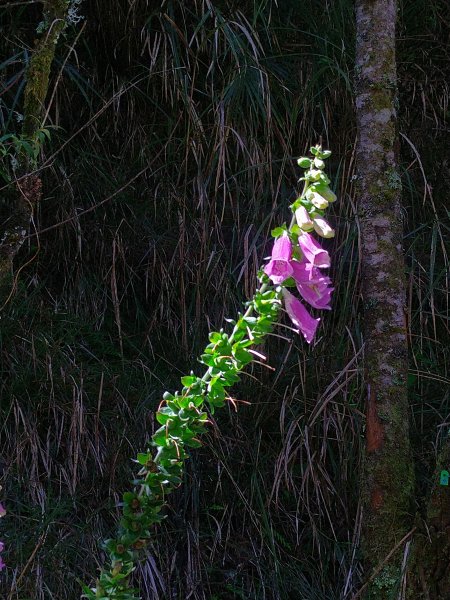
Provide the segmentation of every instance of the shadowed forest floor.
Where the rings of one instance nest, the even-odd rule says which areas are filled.
[[[256,364],[232,393],[238,404],[217,412],[203,448],[192,453],[182,487],[172,496],[166,520],[155,532],[148,559],[137,572],[143,595],[150,600],[299,600],[350,599],[361,585],[358,477],[364,428],[358,227],[358,203],[353,190],[355,127],[353,105],[354,18],[352,1],[286,3],[282,11],[274,1],[119,1],[115,13],[106,0],[93,0],[78,7],[82,20],[69,26],[57,47],[45,124],[51,135],[41,155],[43,194],[28,238],[17,259],[13,292],[1,311],[0,484],[8,514],[2,522],[8,568],[0,586],[8,600],[79,599],[79,579],[90,582],[101,562],[99,541],[113,534],[118,513],[116,506],[135,470],[130,458],[143,448],[155,427],[154,414],[164,391],[178,389],[180,375],[202,369],[197,360],[211,328],[219,329],[253,293],[257,269],[270,250],[270,228],[287,219],[287,207],[296,197],[299,173],[294,160],[319,140],[334,152],[328,163],[338,201],[329,212],[337,235],[326,244],[334,259],[330,274],[336,286],[332,311],[324,315],[316,345],[309,347],[281,324],[265,349],[271,370]],[[446,0],[415,0],[402,4],[398,37],[400,163],[403,180],[406,266],[408,285],[407,319],[411,362],[409,385],[419,511],[434,468],[437,450],[447,430],[450,409],[448,361],[448,134],[448,8]],[[5,132],[20,133],[25,70],[41,16],[40,5],[0,8],[2,30],[0,76],[0,126]],[[1,162],[1,218],[5,221],[14,189],[14,164],[9,153]]]

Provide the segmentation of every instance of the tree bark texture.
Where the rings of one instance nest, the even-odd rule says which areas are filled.
[[[60,36],[66,25],[68,8],[69,4],[68,0],[47,0],[44,4],[44,30],[40,38],[36,41],[34,51],[27,69],[24,96],[24,118],[22,134],[27,140],[37,143],[36,134],[41,125],[44,103],[47,95],[51,68],[55,54],[56,45]],[[10,215],[4,224],[0,242],[0,296],[8,295],[8,283],[11,277],[14,259],[24,242],[34,210],[40,199],[42,185],[39,175],[31,174],[18,180],[16,186],[16,193],[13,199]],[[19,156],[19,175],[36,166],[29,157]]]
[[[417,533],[414,538],[414,543],[409,561],[406,587],[408,600],[442,600],[450,597],[450,486],[441,485],[440,480],[441,470],[448,470],[450,463],[450,437],[447,437],[438,455],[431,491],[427,502],[425,518],[417,517]]]
[[[24,120],[22,133],[28,138],[32,138],[41,126],[41,121],[45,99],[47,95],[50,73],[55,54],[56,46],[60,36],[66,25],[69,0],[46,0],[44,4],[44,30],[41,36],[36,42],[34,51],[27,70],[26,83],[24,94]]]
[[[409,445],[407,381],[408,357],[404,307],[406,292],[402,240],[401,183],[397,168],[396,148],[397,142],[396,118],[397,88],[395,46],[395,26],[397,18],[397,0],[356,0],[357,39],[356,44],[356,110],[358,134],[357,151],[357,179],[358,209],[361,231],[366,384],[367,390],[366,425],[366,452],[362,476],[363,530],[362,548],[368,574],[382,562],[411,527],[411,501],[414,489],[414,478]],[[395,592],[401,582],[402,546],[386,564],[368,588],[367,596],[373,600],[396,599]]]

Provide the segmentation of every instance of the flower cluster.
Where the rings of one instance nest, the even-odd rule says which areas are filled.
[[[266,265],[264,272],[276,285],[281,285],[288,279],[293,279],[298,290],[303,299],[314,308],[330,310],[331,293],[334,288],[330,287],[331,281],[329,277],[322,274],[319,268],[328,268],[330,264],[330,258],[328,252],[322,249],[309,233],[302,233],[298,238],[298,245],[295,249],[287,231],[275,241],[270,262]],[[286,287],[282,287],[282,291],[286,309],[296,329],[302,333],[308,343],[312,341],[320,320],[312,317],[304,306]],[[301,259],[294,258],[300,254]]]
[[[295,285],[301,297],[312,307],[321,310],[330,310],[331,293],[334,289],[331,285],[331,279],[319,270],[330,268],[330,256],[308,232],[315,230],[321,237],[329,238],[334,236],[334,232],[323,217],[323,212],[337,197],[328,186],[329,180],[323,170],[325,165],[324,160],[330,155],[329,151],[324,151],[318,146],[310,149],[315,156],[313,160],[305,157],[299,159],[298,164],[307,169],[304,176],[301,180],[305,182],[303,193],[292,205],[294,216],[289,229],[279,228],[273,232],[276,238],[270,259],[263,271],[275,285],[281,286],[285,308],[297,331],[302,334],[309,344],[314,337],[321,318],[313,318],[303,304],[286,288]]]

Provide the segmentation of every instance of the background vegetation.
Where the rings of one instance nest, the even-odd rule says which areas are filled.
[[[311,349],[281,325],[265,349],[272,370],[257,366],[235,390],[239,408],[218,412],[204,448],[193,453],[183,487],[172,499],[166,521],[155,533],[149,557],[136,574],[148,599],[350,599],[360,586],[358,473],[364,428],[362,357],[364,352],[359,320],[358,205],[352,189],[355,131],[352,98],[354,31],[353,2],[239,1],[117,1],[94,0],[73,5],[72,22],[57,47],[44,125],[52,132],[40,158],[43,193],[27,242],[18,256],[14,292],[1,311],[1,475],[8,515],[3,522],[9,569],[1,584],[10,600],[79,598],[78,578],[90,580],[102,558],[97,542],[115,529],[116,504],[134,471],[129,458],[144,446],[154,428],[153,416],[164,391],[178,388],[179,376],[194,368],[210,327],[219,328],[252,293],[257,267],[269,251],[270,227],[287,218],[286,204],[295,197],[298,172],[294,159],[318,140],[334,151],[329,165],[339,197],[332,217],[338,233],[329,248],[334,257],[335,309],[324,317],[318,342]],[[409,286],[407,317],[411,357],[409,384],[419,497],[427,490],[438,448],[449,425],[447,201],[450,178],[448,168],[448,5],[446,0],[414,0],[401,7],[398,47],[401,159],[404,189],[406,267]],[[20,134],[25,71],[42,14],[40,3],[10,3],[1,8],[2,42],[0,121],[3,132]],[[0,212],[7,223],[15,175],[11,149],[6,143]]]

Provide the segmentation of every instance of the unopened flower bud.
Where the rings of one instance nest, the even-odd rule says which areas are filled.
[[[313,181],[320,181],[322,173],[322,171],[317,169],[310,169],[310,170],[307,174],[308,178]]]
[[[313,226],[316,233],[322,237],[327,238],[331,238],[335,236],[335,232],[323,218],[318,217],[313,219]]]
[[[321,209],[326,209],[328,206],[328,201],[320,194],[312,189],[309,189],[306,194],[307,199],[317,208],[323,210]]]
[[[296,220],[299,227],[304,231],[312,231],[314,226],[308,212],[305,207],[301,206],[295,210],[295,214]]]
[[[326,185],[321,184],[317,184],[313,186],[315,190],[330,203],[334,202],[337,198],[336,194]]]
[[[321,159],[317,157],[315,157],[314,160],[314,165],[317,169],[322,170],[323,170],[325,166],[325,162]]]

